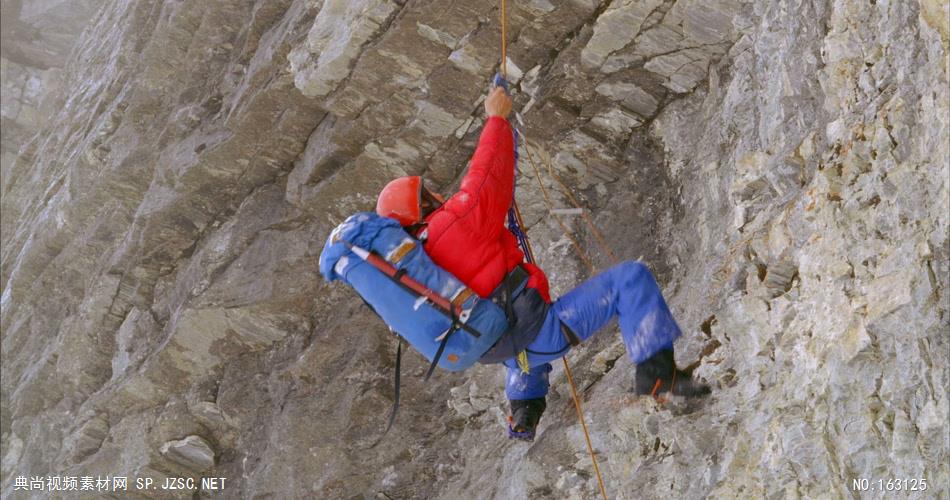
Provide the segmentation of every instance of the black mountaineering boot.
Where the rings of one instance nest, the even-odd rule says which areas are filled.
[[[508,435],[510,439],[515,439],[527,441],[533,441],[538,424],[543,413],[546,408],[545,398],[521,400],[510,400],[511,410],[512,414],[508,418]]]
[[[710,393],[710,387],[693,379],[690,373],[679,369],[675,366],[673,349],[659,351],[650,358],[636,366],[635,390],[638,395],[650,395],[656,398],[661,394],[669,392],[673,394],[688,397],[704,396]]]

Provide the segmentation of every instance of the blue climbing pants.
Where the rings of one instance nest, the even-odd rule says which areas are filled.
[[[584,342],[616,316],[629,359],[636,364],[646,360],[662,349],[672,349],[673,342],[681,333],[652,274],[645,265],[637,261],[625,261],[588,280],[561,297],[550,307],[544,323],[537,337],[526,349],[531,370],[524,374],[514,358],[503,362],[507,369],[506,394],[509,400],[543,398],[548,392],[548,375],[552,368],[549,362],[565,355],[571,347],[561,328],[562,321]]]

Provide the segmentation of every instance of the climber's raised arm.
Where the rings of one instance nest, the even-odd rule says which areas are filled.
[[[491,239],[504,229],[505,216],[512,202],[514,183],[514,147],[512,130],[507,120],[512,108],[512,100],[502,88],[494,88],[484,102],[487,119],[467,173],[461,183],[459,192],[449,200],[446,208],[471,211],[469,219],[477,232]]]

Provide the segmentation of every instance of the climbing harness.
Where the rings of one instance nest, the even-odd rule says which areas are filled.
[[[598,482],[600,492],[604,500],[608,499],[602,477],[586,424],[581,404],[567,359],[564,355],[562,359],[576,409],[584,434],[588,450]],[[523,220],[513,192],[512,206],[508,213],[509,228],[518,240],[525,254],[526,260],[530,263],[535,263],[534,256],[529,240],[523,230]],[[507,78],[507,15],[506,0],[501,0],[501,74],[496,76],[494,80],[506,83]],[[524,372],[530,370],[527,360],[527,353],[523,350],[516,359]],[[514,153],[515,167],[517,172],[518,152],[518,135],[513,126],[514,134]],[[538,180],[541,185],[540,176],[538,172]],[[506,84],[502,86],[508,91]],[[527,152],[527,143],[525,143]]]
[[[509,272],[492,293],[490,299],[497,305],[505,310],[509,328],[501,338],[479,358],[478,362],[482,364],[502,363],[516,356],[535,340],[542,328],[550,306],[535,288],[526,287],[531,275],[525,267],[519,264]]]

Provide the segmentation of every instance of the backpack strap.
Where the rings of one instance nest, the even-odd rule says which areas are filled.
[[[400,383],[402,340],[400,336],[397,340],[397,349],[395,361],[394,390],[394,400],[392,409],[389,417],[387,426],[383,434],[384,437],[389,431],[393,425],[398,411],[400,398]]]
[[[461,327],[465,326],[452,311],[451,314],[452,324],[443,336],[438,349],[432,360],[425,376],[423,380],[428,381],[435,369],[444,351],[446,345],[450,337]]]
[[[401,366],[402,338],[390,329],[391,332],[394,333],[397,339],[397,348],[395,360],[394,381],[394,400],[387,425],[380,439],[387,434],[393,425],[399,408],[401,379]],[[361,297],[363,302],[377,317],[382,318],[373,306],[367,301]]]

